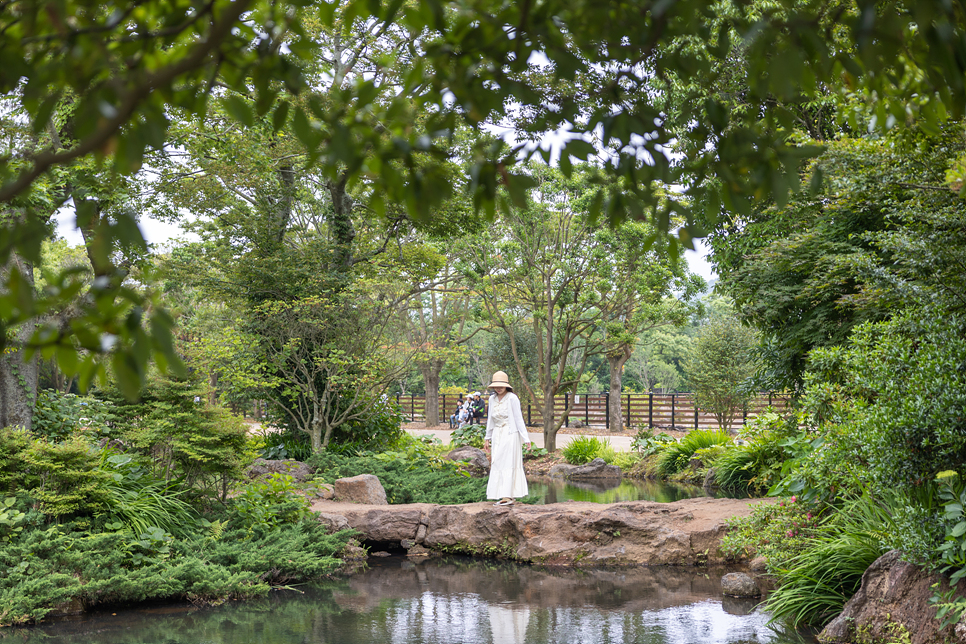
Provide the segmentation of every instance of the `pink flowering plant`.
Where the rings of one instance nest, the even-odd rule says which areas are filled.
[[[808,548],[811,540],[826,528],[814,505],[802,503],[798,497],[793,495],[774,502],[763,502],[754,506],[752,514],[747,517],[731,519],[728,523],[729,530],[722,542],[722,548],[725,554],[732,557],[747,556],[751,557],[760,555],[766,558],[769,571],[774,572],[783,568],[788,560]]]

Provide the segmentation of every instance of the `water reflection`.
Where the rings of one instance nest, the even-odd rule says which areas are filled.
[[[724,491],[714,490],[707,490],[699,486],[684,485],[657,481],[624,479],[616,480],[579,481],[568,481],[546,477],[530,477],[528,481],[530,495],[539,499],[537,503],[548,504],[572,501],[603,503],[611,503],[643,500],[661,502],[674,502],[682,499],[709,496],[718,498],[730,495]]]
[[[6,633],[14,641],[27,643],[102,644],[156,643],[173,644],[269,643],[274,644],[358,644],[374,642],[400,644],[542,644],[551,642],[671,644],[707,643],[735,644],[800,642],[797,636],[779,635],[767,626],[767,617],[754,609],[754,603],[722,604],[719,581],[724,570],[683,568],[555,569],[458,558],[414,562],[400,557],[374,561],[371,569],[344,579],[330,581],[301,593],[281,592],[262,600],[234,603],[217,608],[166,607],[121,611]]]

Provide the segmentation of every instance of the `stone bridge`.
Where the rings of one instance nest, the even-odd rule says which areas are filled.
[[[490,502],[447,506],[427,504],[393,505],[366,505],[323,500],[315,503],[312,509],[321,513],[320,520],[334,528],[351,527],[361,533],[360,540],[377,550],[408,550],[411,555],[432,551],[456,552],[552,565],[700,565],[724,563],[727,559],[720,551],[720,543],[727,530],[727,518],[750,515],[752,504],[772,501],[759,499],[714,499],[704,497],[665,503],[642,501],[605,504],[570,502],[548,505],[517,505],[496,508]]]

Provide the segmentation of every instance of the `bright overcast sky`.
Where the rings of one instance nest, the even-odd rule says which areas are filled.
[[[176,225],[145,218],[138,223],[141,231],[148,243],[159,246],[173,239],[185,236],[184,232]],[[81,234],[75,225],[73,208],[62,208],[56,216],[57,226],[57,234],[73,245],[78,245],[84,243]],[[696,251],[686,251],[685,255],[691,271],[709,280],[713,278],[711,266],[706,258],[710,251],[704,242],[700,240],[695,240]]]

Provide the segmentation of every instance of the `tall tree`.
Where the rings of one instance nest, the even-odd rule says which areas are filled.
[[[611,229],[600,230],[595,234],[603,250],[595,268],[599,277],[596,287],[601,296],[600,303],[604,338],[602,349],[609,365],[609,427],[621,432],[624,426],[621,405],[622,377],[624,366],[638,345],[642,334],[665,325],[683,325],[694,311],[688,303],[706,286],[701,278],[690,274],[683,257],[683,248],[675,246],[673,252],[664,239],[656,237],[651,226],[638,222],[628,222]]]

